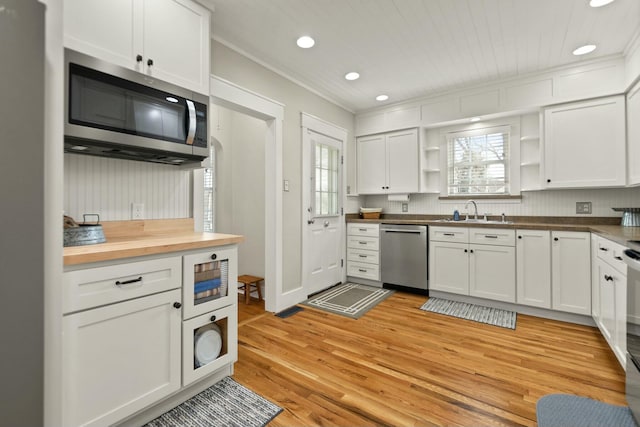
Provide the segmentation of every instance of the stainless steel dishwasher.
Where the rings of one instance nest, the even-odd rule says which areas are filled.
[[[381,281],[385,284],[395,285],[419,290],[426,294],[428,288],[428,252],[427,235],[428,229],[426,225],[409,225],[381,224],[380,230],[381,240]]]

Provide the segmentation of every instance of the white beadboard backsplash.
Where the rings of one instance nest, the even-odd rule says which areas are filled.
[[[191,216],[192,206],[191,198],[192,186],[191,171],[171,166],[135,161],[72,154],[66,153],[64,157],[64,206],[65,214],[72,216],[75,220],[81,222],[84,214],[93,213],[100,214],[100,221],[131,220],[131,203],[144,203],[144,219],[156,219],[187,218]]]
[[[640,186],[635,188],[578,190],[553,190],[522,192],[522,200],[511,200],[504,202],[478,199],[478,214],[489,213],[496,215],[504,213],[508,216],[549,216],[612,217],[621,216],[621,213],[612,211],[611,207],[640,207]],[[463,214],[466,200],[439,200],[437,194],[411,194],[407,214],[427,214],[451,216],[456,208]],[[359,206],[371,208],[383,208],[383,213],[402,213],[402,202],[389,202],[387,196],[361,196],[357,199],[352,197],[348,204],[348,212],[356,213]],[[576,202],[592,202],[592,214],[575,214]],[[361,203],[358,207],[356,201]]]

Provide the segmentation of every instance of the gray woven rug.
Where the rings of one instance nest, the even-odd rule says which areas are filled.
[[[598,426],[636,427],[634,420],[628,407],[608,404],[588,398],[563,394],[552,394],[544,396],[537,401],[536,408],[537,422],[539,427],[594,427]]]
[[[301,304],[349,317],[355,319],[359,318],[376,305],[394,293],[395,291],[353,283],[346,283],[331,288],[301,303]]]
[[[266,425],[282,411],[280,407],[270,402],[259,395],[241,385],[228,376],[214,385],[157,418],[148,423],[144,427],[174,427],[178,426],[199,427],[261,427]]]
[[[431,298],[419,308],[423,310],[452,316],[464,319],[506,328],[515,329],[517,314],[512,311],[487,307],[468,303],[460,302],[437,298]]]

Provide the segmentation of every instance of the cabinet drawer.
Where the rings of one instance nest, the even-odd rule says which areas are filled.
[[[597,236],[597,253],[598,257],[609,264],[621,273],[627,276],[627,266],[623,260],[623,252],[626,248],[625,247],[607,239]]]
[[[379,250],[379,237],[352,236],[347,236],[347,247],[349,248],[360,249]]]
[[[469,242],[477,244],[490,244],[504,246],[515,246],[515,230],[511,229],[483,228],[469,228]]]
[[[453,242],[462,243],[469,243],[469,233],[467,228],[459,227],[446,227],[430,226],[429,229],[429,237],[431,241]]]
[[[170,257],[143,261],[119,264],[109,266],[70,271],[63,273],[63,314],[118,302],[181,287],[181,257]]]
[[[360,236],[379,237],[379,224],[363,223],[348,223],[347,226],[347,234],[354,236]]]
[[[357,277],[364,278],[372,280],[379,280],[379,266],[377,265],[355,262],[348,262],[347,269],[347,275],[353,277]]]
[[[359,262],[378,265],[379,263],[379,251],[371,250],[359,249],[349,248],[347,251],[347,260],[350,262]]]

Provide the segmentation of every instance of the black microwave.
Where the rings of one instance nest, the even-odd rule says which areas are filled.
[[[200,162],[209,156],[208,131],[208,97],[137,72],[70,50],[65,48],[65,103],[64,148],[66,152],[176,165]]]

